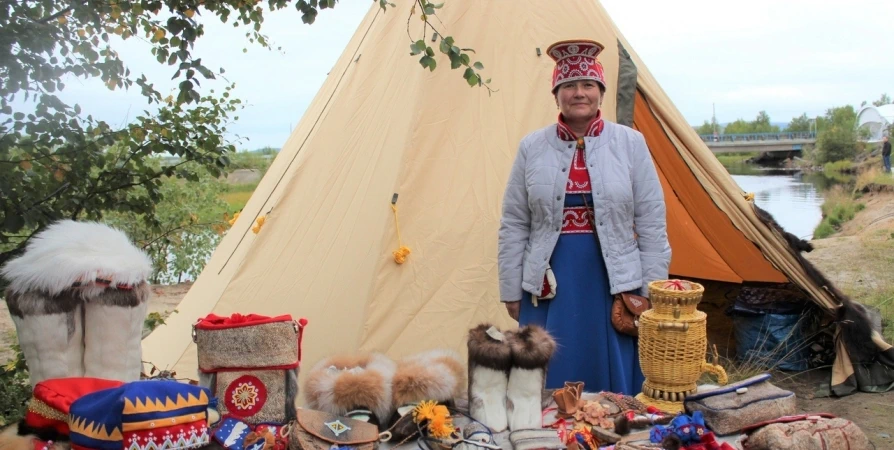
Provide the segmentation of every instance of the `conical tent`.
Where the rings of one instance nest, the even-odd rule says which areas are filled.
[[[504,187],[520,139],[529,132],[555,122],[558,113],[549,89],[553,62],[544,52],[553,41],[578,38],[594,39],[606,46],[601,59],[608,82],[603,116],[642,131],[650,148],[667,198],[669,235],[673,252],[671,271],[676,276],[730,282],[794,282],[826,310],[834,311],[839,304],[809,276],[780,233],[760,222],[742,191],[682,117],[597,1],[507,0],[450,0],[438,14],[438,23],[464,47],[474,47],[496,92],[471,87],[449,66],[425,71],[409,53],[407,18],[412,1],[382,11],[376,1],[301,120],[174,316],[144,341],[144,359],[184,374],[194,372],[197,359],[190,328],[196,319],[210,313],[290,314],[310,320],[305,334],[304,365],[313,364],[333,352],[380,351],[396,357],[436,347],[464,351],[467,329],[485,320],[507,328],[513,324],[498,299],[497,238]],[[391,252],[398,248],[398,234],[412,252],[404,264],[396,264]],[[260,215],[267,221],[257,235],[251,229]],[[391,209],[393,194],[398,194],[397,211]],[[854,374],[847,363],[842,377]]]

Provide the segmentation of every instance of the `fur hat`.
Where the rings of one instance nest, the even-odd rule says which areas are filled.
[[[392,388],[395,425],[390,428],[395,439],[402,439],[413,434],[417,429],[410,413],[417,404],[423,401],[434,401],[441,404],[452,405],[456,398],[463,396],[466,389],[466,380],[465,367],[455,352],[444,350],[433,350],[406,357],[398,361]]]
[[[373,413],[378,424],[386,424],[393,410],[392,397],[392,382],[396,369],[396,364],[382,353],[332,356],[321,361],[312,368],[307,377],[304,389],[309,408],[337,415],[344,416],[357,409],[368,409]]]
[[[444,350],[433,350],[406,357],[399,361],[394,375],[392,392],[393,398],[393,405],[395,409],[411,404],[427,400],[431,400],[441,403],[453,402],[455,398],[462,396],[466,383],[465,367],[455,352]]]
[[[121,231],[96,222],[77,222],[70,220],[64,220],[55,223],[38,233],[28,242],[24,254],[8,262],[0,272],[10,283],[8,289],[10,293],[19,294],[29,291],[37,291],[54,296],[75,286],[84,298],[89,298],[110,287],[130,287],[144,282],[152,272],[151,262],[148,256],[132,244],[130,239]]]

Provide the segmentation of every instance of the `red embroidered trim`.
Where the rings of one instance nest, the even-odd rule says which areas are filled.
[[[582,206],[578,207],[565,207],[563,211],[563,225],[561,229],[562,234],[593,233],[591,216],[587,208]]]
[[[589,174],[586,165],[583,148],[575,151],[573,157],[568,180],[566,184],[566,193],[571,194],[578,194],[589,193],[592,191]]]
[[[564,118],[560,112],[558,119],[557,126],[557,133],[560,140],[567,141],[575,141],[577,137],[570,127],[565,123]],[[604,122],[602,118],[602,114],[601,109],[597,112],[597,116],[589,123],[584,137],[598,137],[604,128]]]

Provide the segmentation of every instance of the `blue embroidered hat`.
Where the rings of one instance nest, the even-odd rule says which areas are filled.
[[[208,418],[207,411],[209,406],[213,406],[213,397],[207,388],[171,381],[137,381],[115,388],[86,395],[73,403],[70,410],[69,425],[72,448],[76,450],[188,450],[209,444]]]

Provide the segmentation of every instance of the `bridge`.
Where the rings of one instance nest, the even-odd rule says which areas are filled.
[[[805,144],[816,144],[816,132],[780,132],[778,133],[765,133],[743,134],[700,135],[700,137],[714,153],[740,153],[745,152],[778,153],[786,152],[799,154]]]

